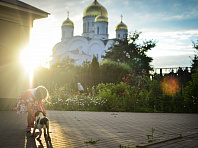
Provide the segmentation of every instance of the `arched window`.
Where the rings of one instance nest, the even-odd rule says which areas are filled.
[[[83,26],[83,32],[86,32],[86,23],[84,23]]]
[[[63,31],[63,39],[65,36],[65,31]]]
[[[87,32],[89,32],[89,23],[88,21],[87,28]]]
[[[94,31],[94,22],[92,22],[92,31]]]
[[[97,27],[97,34],[99,34],[99,27]]]

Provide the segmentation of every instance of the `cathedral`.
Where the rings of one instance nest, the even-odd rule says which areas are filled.
[[[99,64],[102,60],[102,55],[105,55],[105,51],[114,44],[115,40],[115,39],[109,39],[108,30],[108,13],[105,7],[104,7],[96,0],[94,0],[91,4],[84,9],[83,16],[83,31],[82,36],[75,36],[73,35],[74,29],[74,23],[70,20],[69,16],[69,12],[68,11],[68,16],[66,20],[63,22],[61,27],[62,31],[62,35],[61,42],[57,43],[53,48],[53,56],[52,54],[53,59],[51,65],[55,63],[60,62],[66,57],[70,57],[68,58],[73,59],[76,61],[75,65],[80,65],[85,61],[92,61],[93,57],[97,57]],[[128,32],[128,30],[127,25],[122,22],[122,15],[121,17],[121,21],[116,27],[116,39],[121,39],[127,38]]]

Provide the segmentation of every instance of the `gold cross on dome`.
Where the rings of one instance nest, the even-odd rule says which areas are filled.
[[[122,21],[123,16],[121,14],[121,23]]]
[[[68,16],[69,18],[69,11],[67,11]]]

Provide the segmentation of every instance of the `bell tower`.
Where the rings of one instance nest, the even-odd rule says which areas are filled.
[[[74,24],[69,18],[69,11],[67,12],[68,16],[67,18],[62,24],[62,36],[61,41],[64,42],[68,40],[69,38],[73,37],[74,31]]]

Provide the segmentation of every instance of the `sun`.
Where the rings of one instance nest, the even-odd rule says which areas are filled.
[[[32,46],[28,45],[24,50],[22,50],[20,57],[21,62],[25,68],[27,72],[28,70],[28,72],[30,71],[34,71],[40,64],[39,54],[34,50]]]
[[[50,62],[52,59],[52,48],[55,43],[53,41],[55,40],[56,42],[56,36],[52,36],[54,38],[50,38],[51,36],[46,36],[46,26],[42,24],[46,24],[46,20],[41,20],[39,21],[35,20],[34,23],[33,27],[34,26],[31,30],[29,44],[22,50],[21,51],[20,57],[20,61],[23,66],[25,70],[25,74],[27,75],[28,73],[31,84],[32,84],[34,73],[35,75],[35,70],[39,67],[49,68],[50,66]]]
[[[23,49],[20,55],[20,60],[22,64],[23,65],[25,70],[25,74],[28,74],[29,76],[29,82],[31,88],[33,85],[33,80],[34,72],[37,67],[41,65],[41,57],[39,53],[40,52],[37,52],[33,46],[29,45],[27,47]]]

